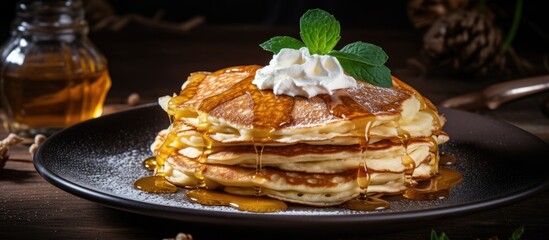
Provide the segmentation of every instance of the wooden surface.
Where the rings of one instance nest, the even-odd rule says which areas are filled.
[[[338,232],[336,228],[328,231],[321,229],[316,232],[288,232],[283,229],[272,231],[244,228],[229,228],[155,218],[113,209],[75,196],[61,190],[48,183],[35,171],[27,145],[21,145],[10,149],[10,159],[0,174],[0,239],[154,239],[173,238],[180,232],[191,234],[195,240],[212,239],[430,239],[431,230],[445,233],[452,239],[507,239],[515,229],[523,225],[525,231],[522,239],[547,239],[549,234],[549,191],[545,191],[520,201],[495,208],[456,217],[428,220],[412,227],[400,226],[392,230],[365,229],[354,232]],[[113,85],[108,97],[109,105],[121,103],[131,93],[138,92],[142,98],[141,103],[151,102],[160,96],[176,92],[188,74],[194,71],[211,71],[232,65],[267,64],[271,55],[258,47],[259,43],[275,35],[297,35],[296,29],[241,26],[219,27],[202,26],[186,34],[156,32],[149,30],[92,33],[92,39],[105,54],[109,60]],[[406,81],[437,103],[448,97],[482,88],[487,82],[467,82],[460,79],[437,78],[432,76],[422,77],[407,64],[407,60],[417,55],[420,45],[420,36],[413,32],[367,31],[358,29],[342,32],[342,44],[360,40],[374,43],[383,47],[390,56],[388,64],[394,75]],[[506,121],[533,133],[549,143],[549,120],[540,112],[540,105],[549,97],[544,93],[507,104],[495,111],[483,111],[478,113]],[[5,137],[7,132],[0,132],[0,137]]]

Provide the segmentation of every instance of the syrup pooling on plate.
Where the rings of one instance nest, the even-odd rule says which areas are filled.
[[[177,187],[165,179],[164,176],[158,176],[160,175],[156,176],[150,176],[141,178],[136,181],[135,180],[134,186],[138,189],[146,192],[155,193],[173,193],[177,191]]]
[[[420,181],[416,186],[408,188],[403,195],[406,198],[414,200],[429,200],[442,199],[448,197],[451,189],[462,181],[462,175],[458,171],[445,167],[440,167],[438,175],[428,180]]]
[[[240,210],[254,212],[271,212],[282,211],[287,209],[287,205],[283,202],[278,200],[261,197],[253,196],[242,196],[224,193],[219,192],[210,190],[197,189],[195,190],[191,190],[187,192],[187,197],[191,200],[199,203],[204,205],[219,206],[228,206],[233,207]]]

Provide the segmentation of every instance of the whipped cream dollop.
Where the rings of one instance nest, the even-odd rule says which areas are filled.
[[[275,95],[301,96],[310,98],[320,94],[331,94],[335,89],[352,88],[357,86],[356,80],[345,74],[338,60],[334,57],[327,55],[310,54],[308,48],[303,47],[298,50],[286,48],[282,49],[279,53],[274,55],[268,66],[266,66],[256,72],[255,78],[252,83],[262,90],[268,89],[272,89]]]

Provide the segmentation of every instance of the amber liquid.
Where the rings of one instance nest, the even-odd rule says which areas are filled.
[[[81,121],[101,116],[104,101],[111,84],[111,79],[106,69],[101,71],[84,74],[75,74],[68,77],[64,74],[55,73],[49,74],[41,72],[26,74],[2,76],[2,99],[7,118],[3,125],[11,132],[23,132],[27,131],[46,132],[66,127]]]

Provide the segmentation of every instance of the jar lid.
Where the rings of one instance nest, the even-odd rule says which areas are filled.
[[[53,33],[57,34],[62,33],[70,33],[76,31],[87,31],[88,27],[84,14],[83,4],[81,0],[19,0],[16,6],[16,15],[17,17],[14,23],[16,30],[23,32],[28,31],[42,33]]]

